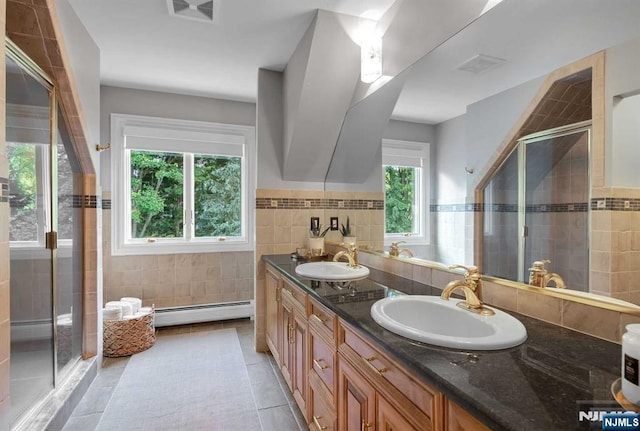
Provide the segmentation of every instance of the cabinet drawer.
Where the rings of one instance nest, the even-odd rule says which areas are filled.
[[[304,290],[288,281],[289,280],[283,279],[282,294],[287,295],[293,300],[292,302],[300,308],[303,313],[306,313],[306,297],[307,295]]]
[[[311,366],[315,371],[332,395],[334,392],[334,382],[336,369],[335,366],[335,350],[324,341],[322,337],[318,337],[313,328],[310,332]]]
[[[315,373],[311,372],[309,375],[309,386],[310,404],[309,429],[315,431],[332,431],[337,429],[337,420],[335,410],[333,407],[333,397],[326,390]]]
[[[335,340],[335,330],[337,323],[337,316],[316,300],[310,297],[309,303],[310,307],[309,312],[309,320],[310,324],[317,328],[319,332],[329,340]]]
[[[411,377],[394,362],[384,355],[375,349],[366,341],[349,328],[341,325],[343,329],[343,342],[353,350],[361,360],[361,365],[368,368],[389,382],[431,419],[435,421],[434,413],[438,408],[437,403],[439,403],[436,391],[428,389],[426,385],[419,383]]]

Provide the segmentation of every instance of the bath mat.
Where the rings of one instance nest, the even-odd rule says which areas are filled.
[[[97,431],[125,430],[130,431],[175,431],[220,430],[228,431],[262,430],[236,330],[232,328],[213,331],[160,337],[154,347],[131,357],[97,427]]]

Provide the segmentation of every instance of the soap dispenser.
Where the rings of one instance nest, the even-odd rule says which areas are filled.
[[[625,398],[634,404],[640,405],[640,371],[639,367],[640,355],[640,324],[629,324],[625,326],[627,332],[622,336],[622,392]]]

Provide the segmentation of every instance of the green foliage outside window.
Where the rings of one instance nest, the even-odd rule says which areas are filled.
[[[237,157],[228,157],[196,155],[194,159],[195,231],[195,237],[226,236],[239,236],[241,232],[241,159]]]
[[[33,213],[36,205],[37,182],[38,182],[36,171],[36,145],[7,143],[7,154],[9,165],[9,177],[11,200],[11,204],[12,208],[16,208],[16,216]]]
[[[132,225],[131,234],[133,238],[156,237],[165,238],[182,237],[183,215],[183,155],[176,153],[167,153],[140,151],[131,151],[131,221]]]
[[[131,208],[132,238],[156,237],[163,238],[183,237],[184,191],[184,156],[180,153],[137,151],[131,151]],[[241,159],[237,157],[194,155],[194,187],[195,237],[229,236],[239,236],[241,232]]]
[[[411,167],[393,166],[385,166],[385,211],[386,233],[409,233],[414,232],[414,223],[415,213],[414,209],[415,195],[415,169]]]

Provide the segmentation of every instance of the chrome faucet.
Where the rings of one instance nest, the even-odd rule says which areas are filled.
[[[348,263],[349,267],[358,267],[357,254],[357,246],[353,243],[349,244],[341,243],[340,246],[347,249],[336,253],[333,259],[334,262],[338,262],[340,258],[345,257],[348,259]]]
[[[398,257],[404,254],[409,257],[413,257],[413,253],[408,249],[400,249],[398,246],[399,244],[406,243],[406,241],[400,241],[396,242],[393,242],[390,246],[389,255],[394,257]]]
[[[555,286],[558,288],[564,288],[567,286],[561,276],[556,273],[548,273],[544,265],[551,262],[548,258],[540,261],[534,261],[532,268],[529,268],[530,275],[529,280],[529,284],[535,286],[542,288],[547,287],[550,282],[554,282]]]
[[[448,300],[451,294],[457,289],[461,289],[465,296],[465,301],[459,301],[456,305],[466,310],[483,315],[488,316],[494,315],[496,313],[489,308],[483,306],[482,297],[481,274],[476,266],[452,265],[449,269],[461,268],[465,270],[464,280],[456,280],[451,282],[446,286],[441,295],[442,299]]]

